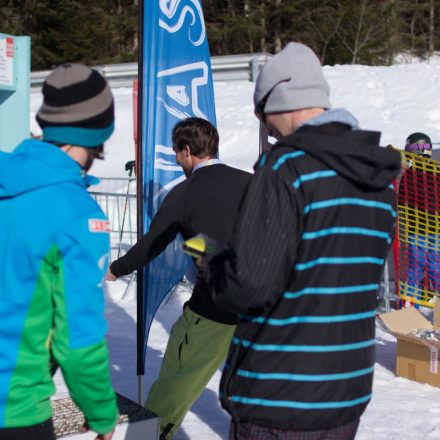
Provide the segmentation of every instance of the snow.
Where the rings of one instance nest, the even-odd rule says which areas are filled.
[[[436,58],[430,61],[399,64],[387,67],[371,67],[355,65],[324,66],[324,73],[331,86],[331,101],[334,107],[345,107],[359,119],[362,128],[382,131],[382,145],[391,144],[402,149],[408,133],[419,131],[429,134],[433,142],[440,142],[440,60]],[[357,437],[358,440],[405,439],[440,439],[440,389],[395,377],[396,339],[378,327],[377,332],[377,359],[375,371],[373,398],[362,418]],[[245,81],[215,82],[217,120],[220,137],[220,158],[230,165],[251,171],[258,154],[258,122],[253,113],[252,95],[254,84]],[[128,277],[106,285],[107,306],[106,315],[109,326],[108,336],[113,384],[117,392],[137,401],[136,352],[136,322],[135,282],[123,295],[130,281]],[[116,131],[106,146],[107,158],[104,162],[97,161],[92,171],[95,175],[109,177],[125,177],[124,163],[134,158],[131,90],[126,88],[113,89],[116,105]],[[218,371],[191,410],[175,438],[179,440],[191,439],[197,440],[226,439],[228,435],[229,417],[220,407],[217,394],[220,372]],[[144,399],[150,385],[158,373],[171,326],[181,312],[182,305],[190,294],[181,286],[159,310],[151,329],[147,355],[146,375],[144,379]],[[40,131],[33,117],[41,101],[41,93],[33,92],[31,97],[32,131],[38,135]],[[57,376],[58,397],[65,396],[66,390],[61,378]]]

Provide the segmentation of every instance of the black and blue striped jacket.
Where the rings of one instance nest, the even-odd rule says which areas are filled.
[[[281,429],[308,430],[332,428],[353,421],[361,415],[371,398],[375,351],[375,316],[376,296],[385,260],[393,238],[395,218],[395,194],[391,184],[400,171],[400,156],[398,152],[379,147],[380,133],[354,130],[339,122],[314,127],[305,126],[292,135],[283,139],[270,151],[260,158],[239,218],[230,249],[214,257],[210,263],[212,294],[217,303],[241,314],[241,321],[235,333],[221,382],[220,391],[223,406],[236,421],[249,422]]]

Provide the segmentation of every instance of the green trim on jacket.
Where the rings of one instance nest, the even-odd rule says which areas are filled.
[[[118,415],[115,395],[112,388],[108,366],[108,353],[105,339],[93,345],[77,349],[71,349],[68,329],[65,296],[63,262],[59,248],[54,244],[43,260],[37,279],[35,289],[28,312],[19,349],[18,360],[11,382],[6,411],[5,426],[28,426],[42,422],[51,416],[50,396],[56,392],[50,372],[51,354],[61,369],[65,380],[74,401],[83,411],[88,425],[92,430],[102,434],[110,432],[115,426]],[[29,388],[33,391],[30,398]]]

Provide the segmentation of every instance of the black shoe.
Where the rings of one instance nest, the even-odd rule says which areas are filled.
[[[169,440],[168,434],[171,430],[175,424],[169,423],[162,432],[160,436],[159,440]]]

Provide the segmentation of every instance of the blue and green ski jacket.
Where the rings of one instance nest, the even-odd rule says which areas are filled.
[[[83,177],[80,166],[56,146],[36,140],[25,140],[11,153],[0,152],[0,401],[0,427],[17,427],[34,425],[51,417],[50,396],[54,394],[55,388],[50,371],[51,359],[60,367],[72,397],[83,412],[90,428],[99,433],[109,432],[114,427],[117,417],[115,397],[110,380],[104,312],[103,280],[107,269],[109,246],[108,223],[104,214],[86,190],[90,177]]]

